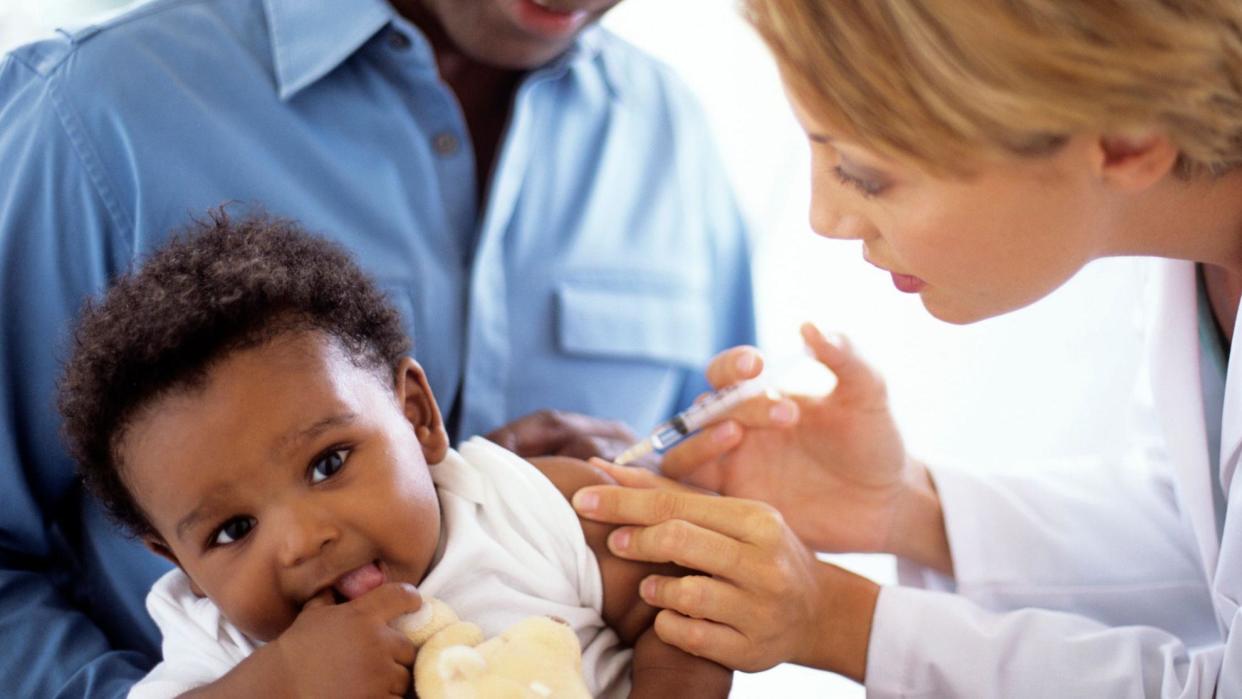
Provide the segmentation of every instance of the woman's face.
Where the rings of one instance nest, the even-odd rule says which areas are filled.
[[[811,224],[816,233],[831,238],[862,240],[865,260],[892,274],[895,286],[903,292],[919,294],[925,307],[936,317],[952,323],[968,323],[1020,308],[1052,292],[1091,259],[1105,254],[1110,196],[1090,165],[1091,143],[1087,138],[1072,139],[1053,154],[972,165],[970,177],[933,176],[908,163],[895,162],[851,142],[791,97],[795,113],[811,140],[812,184]]]

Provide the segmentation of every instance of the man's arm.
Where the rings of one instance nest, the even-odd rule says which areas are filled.
[[[599,562],[604,586],[604,619],[618,634],[621,639],[634,647],[631,697],[696,697],[727,696],[732,683],[732,672],[711,661],[691,655],[663,642],[656,634],[653,625],[658,610],[642,601],[638,594],[639,586],[645,577],[652,574],[678,575],[690,572],[675,566],[649,564],[621,559],[610,553],[606,541],[614,526],[580,519],[587,542]],[[568,499],[582,487],[616,483],[611,477],[582,460],[560,457],[544,457],[531,460]]]
[[[60,351],[82,298],[106,283],[106,265],[126,256],[112,246],[116,224],[86,163],[60,116],[71,111],[48,79],[17,58],[0,58],[0,333],[0,477],[5,485],[0,491],[0,638],[7,639],[0,653],[0,671],[5,693],[15,696],[121,696],[149,669],[152,659],[139,652],[117,650],[114,640],[83,612],[81,599],[65,589],[100,591],[110,589],[108,579],[83,579],[66,552],[78,544],[72,527],[65,527],[66,518],[78,518],[77,486],[71,463],[60,444],[54,398]],[[50,42],[28,56],[45,56],[59,45]],[[136,591],[135,606],[140,606],[141,591]],[[146,630],[133,629],[132,638]]]

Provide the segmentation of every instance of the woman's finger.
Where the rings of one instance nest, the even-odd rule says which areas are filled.
[[[875,378],[871,369],[853,350],[852,344],[846,336],[834,333],[830,337],[821,332],[813,323],[803,323],[800,329],[803,340],[816,359],[834,373],[842,384],[851,384],[863,380]]]
[[[661,471],[671,477],[680,479],[695,471],[701,466],[723,456],[739,444],[746,428],[787,428],[797,424],[801,413],[798,403],[793,399],[774,391],[768,391],[751,397],[731,409],[725,418],[704,428],[665,453],[661,465]]]
[[[780,533],[783,523],[778,512],[770,506],[760,502],[744,499],[656,489],[637,489],[618,486],[590,486],[579,490],[573,497],[572,504],[580,515],[592,520],[609,523],[647,526],[670,520],[683,520],[741,541],[759,543],[768,542],[774,533]]]
[[[754,549],[741,541],[683,520],[671,520],[646,527],[619,527],[608,536],[608,545],[611,552],[624,559],[658,563],[673,563],[683,567],[732,580],[745,579],[755,567],[750,554]]]
[[[714,425],[709,426],[684,440],[675,447],[664,453],[660,466],[661,472],[670,478],[680,480],[689,477],[728,453],[741,443],[744,433],[739,423],[731,419],[727,419]]]
[[[618,465],[596,457],[589,460],[592,465],[606,472],[620,485],[632,488],[665,489],[677,492],[696,493],[706,493],[707,491],[689,486],[658,474],[644,468]]]
[[[719,388],[757,377],[762,371],[764,363],[762,356],[756,347],[748,346],[739,346],[725,350],[714,357],[709,364],[706,371],[706,378],[713,387]]]
[[[735,586],[721,580],[701,575],[671,576],[651,575],[644,579],[640,586],[640,595],[648,605],[665,609],[670,609],[688,617],[703,619],[738,627],[738,617],[753,613],[752,607],[744,593]]]
[[[750,671],[767,668],[751,666],[750,657],[751,643],[743,634],[730,626],[702,619],[694,619],[665,608],[655,617],[654,628],[660,639],[693,655],[709,659],[727,667]]]

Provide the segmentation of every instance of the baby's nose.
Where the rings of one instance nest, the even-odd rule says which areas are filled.
[[[339,538],[339,531],[324,513],[311,511],[302,511],[283,518],[276,524],[284,529],[276,533],[280,538],[280,562],[283,566],[292,567],[299,565],[315,557]]]

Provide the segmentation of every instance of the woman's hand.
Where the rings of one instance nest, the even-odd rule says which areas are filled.
[[[645,602],[662,609],[653,626],[662,640],[683,650],[744,671],[759,671],[787,661],[832,670],[862,681],[878,586],[873,582],[817,560],[774,508],[759,502],[691,492],[653,475],[635,471],[634,483],[653,487],[600,486],[580,489],[572,503],[582,516],[607,523],[639,525],[618,527],[609,537],[609,549],[622,558],[654,562],[670,562],[705,573],[680,577],[653,575],[644,579],[639,590]]]
[[[818,551],[891,552],[946,571],[952,570],[937,497],[924,467],[909,458],[888,406],[884,382],[852,349],[844,338],[831,343],[810,323],[802,327],[803,338],[815,357],[838,377],[835,389],[826,396],[755,397],[735,410],[730,418],[686,440],[664,456],[662,470],[667,476],[726,495],[760,500],[776,507],[803,541]],[[754,348],[738,347],[718,355],[707,369],[708,380],[717,388],[751,378],[762,372],[762,360]]]

